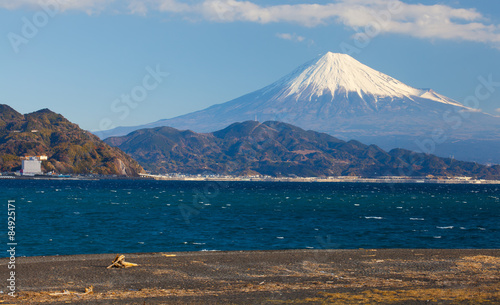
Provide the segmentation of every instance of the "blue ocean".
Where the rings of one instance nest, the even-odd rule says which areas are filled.
[[[124,180],[77,181],[55,180],[1,180],[0,185],[0,198],[4,216],[2,238],[8,244],[8,200],[12,201],[16,215],[14,232],[18,256],[60,255],[106,253],[296,249],[417,248],[500,248],[500,185],[386,184],[338,183],[252,182],[199,182],[177,181]]]

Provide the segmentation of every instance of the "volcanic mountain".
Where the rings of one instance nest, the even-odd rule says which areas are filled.
[[[496,152],[500,150],[500,118],[489,115],[463,105],[430,89],[416,89],[359,62],[348,55],[330,52],[301,66],[294,71],[269,86],[222,104],[217,104],[206,109],[177,117],[135,127],[122,127],[99,133],[101,137],[126,134],[136,129],[166,126],[203,132],[215,131],[235,122],[257,119],[261,121],[273,120],[286,122],[304,128],[324,132],[345,140],[354,139],[370,144],[376,144],[386,149],[400,147],[443,156],[454,156],[459,159],[488,163],[500,163],[500,157]]]
[[[248,121],[241,123],[235,123],[221,130],[211,133],[197,133],[187,130],[182,131],[169,127],[160,127],[135,131],[123,137],[112,137],[105,140],[108,144],[118,147],[132,156],[145,168],[155,173],[179,173],[200,174],[207,173],[241,175],[251,175],[258,174],[276,176],[342,176],[352,175],[369,177],[386,176],[468,176],[491,179],[500,178],[500,166],[486,166],[471,162],[466,162],[398,149],[387,152],[374,145],[369,146],[353,140],[346,142],[324,133],[308,131],[286,123],[271,121],[261,123],[254,121]]]

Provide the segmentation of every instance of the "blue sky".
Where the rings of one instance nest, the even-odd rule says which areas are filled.
[[[107,127],[138,125],[191,112],[241,96],[271,83],[300,65],[326,52],[351,52],[353,57],[365,64],[417,88],[430,88],[460,102],[475,92],[480,76],[500,83],[500,1],[492,0],[474,1],[435,1],[339,0],[335,1],[281,0],[268,1],[208,0],[179,1],[175,0],[0,0],[0,103],[8,104],[24,114],[48,107],[88,130],[97,130]],[[495,91],[478,106],[485,112],[500,115],[500,87],[494,87]],[[137,98],[127,104],[122,97],[132,94]]]

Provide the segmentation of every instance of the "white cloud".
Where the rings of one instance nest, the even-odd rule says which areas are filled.
[[[301,42],[305,40],[305,37],[297,35],[298,34],[292,33],[294,34],[286,33],[278,33],[277,32],[276,37],[286,40],[289,40],[295,42]]]
[[[135,1],[131,1],[128,6],[128,9],[131,14],[135,14],[139,15],[144,16],[147,14],[148,10],[148,8],[145,2],[141,1],[137,1],[133,0]]]
[[[128,13],[145,15],[150,10],[173,14],[177,14],[189,20],[206,20],[214,22],[251,22],[263,24],[274,23],[291,23],[309,27],[313,27],[335,23],[343,25],[353,30],[362,32],[372,30],[382,33],[400,34],[425,39],[439,39],[471,41],[485,43],[500,49],[500,25],[491,23],[480,13],[474,9],[456,8],[445,5],[408,4],[399,0],[337,0],[327,4],[317,4],[311,3],[279,5],[259,5],[250,1],[230,0],[192,0],[188,1],[170,0],[122,0],[128,4]],[[0,0],[0,8],[15,9],[23,7],[35,7],[44,2],[57,3],[61,6],[61,10],[80,10],[90,13],[110,8],[115,0]]]
[[[185,3],[179,2],[176,0],[158,0],[157,3],[157,8],[159,11],[176,13],[189,12],[193,10],[191,6],[190,5]]]
[[[474,9],[453,8],[445,5],[408,4],[398,0],[340,0],[327,4],[298,4],[261,6],[249,1],[225,0],[205,0],[196,4],[189,5],[182,10],[184,14],[188,14],[192,17],[217,22],[253,22],[262,24],[273,23],[293,23],[308,27],[313,27],[333,23],[342,24],[356,31],[363,31],[367,28],[372,28],[382,33],[393,33],[428,39],[445,39],[471,41],[486,43],[500,48],[500,26],[495,24],[489,24],[484,16]],[[180,4],[175,0],[157,0],[161,3]]]
[[[0,0],[0,8],[3,8],[11,10],[22,8],[40,9],[44,7],[49,7],[52,11],[55,7],[58,11],[67,11],[72,10],[83,11],[89,14],[99,12],[105,9],[110,4],[115,0],[14,0],[16,1],[8,0]]]

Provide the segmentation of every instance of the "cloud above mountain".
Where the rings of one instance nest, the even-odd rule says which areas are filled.
[[[73,10],[78,10],[90,13],[97,13],[107,10],[133,14],[145,15],[149,12],[153,11],[176,15],[191,21],[207,21],[224,23],[239,22],[249,22],[262,24],[277,23],[290,23],[310,27],[332,24],[339,24],[347,27],[359,33],[384,33],[405,35],[425,39],[437,39],[471,41],[487,44],[496,48],[500,48],[500,25],[492,23],[483,14],[472,8],[457,8],[446,5],[439,5],[410,4],[399,0],[340,0],[327,3],[298,3],[274,5],[260,5],[252,1],[220,0],[183,1],[173,0],[148,0],[144,1],[130,0],[121,2],[112,0],[0,0],[0,8],[15,9],[28,7],[35,8],[48,3],[59,7],[60,11]]]
[[[277,32],[276,37],[286,40],[289,40],[295,42],[303,42],[305,39],[305,37],[295,34],[297,33],[290,34],[292,33],[278,33]]]

